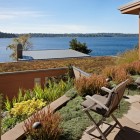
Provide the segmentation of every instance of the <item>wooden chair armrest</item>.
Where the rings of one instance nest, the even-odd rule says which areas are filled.
[[[108,93],[112,92],[112,90],[105,87],[101,87],[101,90],[104,91]]]
[[[87,94],[86,99],[88,99],[96,103],[101,106],[108,111],[110,109],[108,107],[103,104],[98,100],[93,97],[92,97],[88,95]],[[89,109],[94,105],[92,105],[88,107],[91,107]]]

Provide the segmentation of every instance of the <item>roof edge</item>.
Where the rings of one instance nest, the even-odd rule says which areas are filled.
[[[126,4],[119,7],[118,10],[122,11],[135,6],[140,4],[140,1],[132,1],[134,2],[130,2]]]

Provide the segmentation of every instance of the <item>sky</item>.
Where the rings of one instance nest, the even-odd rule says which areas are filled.
[[[130,15],[125,15],[121,14],[118,8],[123,5],[131,1],[132,0],[0,0],[0,31],[10,33],[138,33],[138,16]]]

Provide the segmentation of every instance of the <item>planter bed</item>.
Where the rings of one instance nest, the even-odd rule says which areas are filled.
[[[23,131],[24,122],[20,122],[22,123],[17,124],[15,127],[4,134],[2,135],[1,139],[4,140],[19,140],[24,138],[25,137],[24,133],[25,135],[24,129]],[[50,104],[50,107],[53,112],[55,111],[62,106],[68,102],[71,98],[66,96],[67,95],[63,95],[63,96],[56,100]],[[47,111],[48,107],[47,106],[42,109],[42,110]]]

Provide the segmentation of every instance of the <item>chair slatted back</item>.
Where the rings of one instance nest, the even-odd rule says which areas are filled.
[[[108,107],[109,107],[109,111],[107,111],[106,115],[110,115],[115,109],[117,109],[120,102],[124,94],[126,87],[126,86],[129,81],[129,79],[125,80],[127,81],[122,82],[114,88],[113,89],[111,94],[110,92],[111,96],[109,96],[110,103]]]

